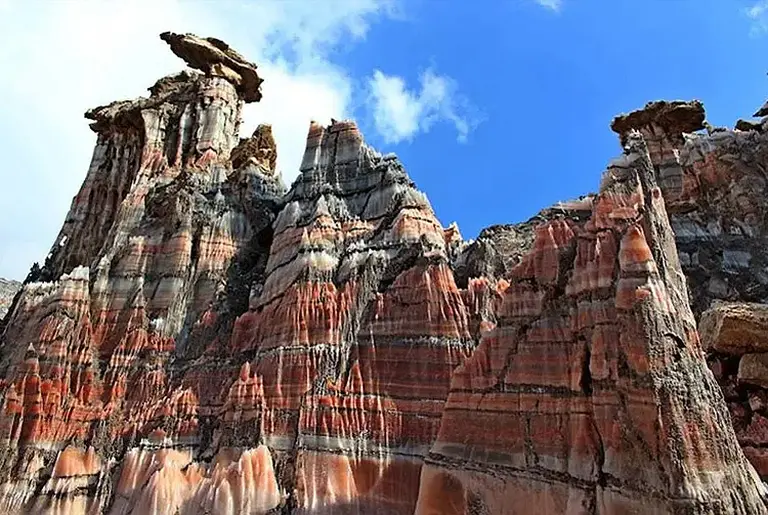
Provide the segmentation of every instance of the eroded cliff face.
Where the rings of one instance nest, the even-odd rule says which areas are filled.
[[[704,359],[674,239],[664,200],[679,183],[657,157],[655,133],[642,131],[658,113],[677,121],[676,107],[647,109],[619,129],[628,150],[606,170],[599,194],[553,207],[523,225],[490,227],[474,242],[463,242],[456,226],[444,229],[397,159],[368,148],[354,123],[311,124],[299,178],[287,192],[275,172],[277,150],[268,125],[241,141],[237,138],[242,103],[261,100],[257,68],[219,40],[167,33],[160,36],[194,69],[157,81],[149,98],[114,103],[88,112],[98,139],[91,166],[44,267],[32,272],[6,320],[0,356],[0,511],[11,513],[153,513],[460,514],[766,513],[762,484],[737,443],[722,394]],[[683,124],[674,145],[689,145],[682,134],[698,128]],[[720,160],[724,146],[705,149]]]
[[[12,303],[16,294],[21,287],[21,282],[0,278],[0,320],[2,320],[7,312],[8,309]]]
[[[735,130],[715,129],[706,125],[703,106],[698,102],[651,103],[643,110],[617,119],[613,126],[621,135],[636,127],[648,142],[667,204],[683,270],[688,278],[691,306],[698,319],[709,364],[724,392],[738,439],[748,457],[764,479],[768,479],[768,422],[766,410],[768,375],[758,364],[762,362],[768,339],[768,327],[760,323],[768,296],[768,175],[768,138],[761,122],[738,121]],[[706,127],[708,134],[689,134]],[[768,114],[763,108],[756,116]]]
[[[417,513],[532,513],[531,504],[544,513],[764,513],[760,483],[738,446],[721,391],[705,363],[662,194],[645,140],[636,130],[625,137],[626,152],[605,171],[598,196],[559,206],[561,213],[535,228],[534,248],[511,271],[495,305],[496,327],[482,334],[480,343],[469,359],[455,370],[439,434],[423,472]]]

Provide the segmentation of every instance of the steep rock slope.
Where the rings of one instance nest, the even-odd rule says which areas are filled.
[[[616,118],[611,127],[624,139],[634,129],[643,135],[663,193],[683,272],[686,276],[691,307],[697,320],[704,324],[703,342],[709,364],[724,392],[739,441],[765,481],[768,477],[768,391],[768,373],[762,371],[759,377],[739,377],[739,370],[752,369],[758,355],[768,350],[762,342],[768,340],[768,333],[748,322],[759,317],[762,304],[768,302],[768,237],[767,186],[768,146],[763,122],[738,121],[735,129],[713,128],[706,121],[704,106],[699,102],[651,102],[642,109]],[[526,223],[488,228],[457,260],[457,282],[464,285],[469,277],[505,277],[519,252],[533,243],[533,227],[563,212],[562,206],[553,206]],[[729,328],[745,324],[745,331],[729,332]],[[721,302],[736,302],[733,308]],[[743,355],[751,356],[741,366]],[[755,116],[768,114],[764,109]]]
[[[416,500],[421,461],[436,435],[452,369],[471,352],[470,314],[451,274],[444,233],[424,195],[416,191],[395,156],[381,156],[366,146],[353,123],[311,127],[300,178],[286,195],[274,173],[276,150],[268,126],[238,143],[236,133],[242,100],[259,96],[241,90],[241,81],[231,74],[241,69],[220,55],[221,41],[164,34],[176,53],[206,73],[185,72],[158,81],[148,99],[115,103],[88,112],[98,137],[91,169],[43,268],[32,272],[3,335],[4,410],[0,421],[4,437],[4,511],[141,513],[264,512],[275,508],[301,512],[412,513]]]
[[[4,317],[16,294],[21,287],[21,282],[0,278],[0,321]]]
[[[257,68],[218,39],[166,33],[160,36],[194,69],[157,81],[149,98],[114,103],[88,112],[98,139],[90,169],[44,266],[32,271],[6,320],[0,356],[0,481],[0,511],[11,513],[305,513],[309,514],[516,513],[765,513],[762,486],[735,441],[721,393],[704,363],[657,178],[641,135],[626,134],[631,150],[608,169],[600,195],[553,207],[521,227],[490,227],[474,244],[463,243],[455,225],[443,230],[424,195],[417,191],[396,157],[369,149],[353,122],[311,126],[299,178],[287,193],[275,172],[276,150],[269,126],[261,126],[251,138],[237,139],[241,103],[261,100]]]
[[[768,477],[768,405],[768,372],[759,367],[768,339],[768,327],[759,323],[765,308],[758,304],[768,302],[768,177],[768,140],[762,122],[739,121],[734,130],[712,128],[706,123],[703,106],[698,102],[655,103],[647,104],[645,109],[615,119],[613,128],[621,135],[634,128],[640,131],[648,143],[668,208],[683,270],[687,276],[691,305],[701,325],[702,337],[709,363],[724,392],[740,444],[765,481]],[[735,306],[723,305],[722,301],[743,303]],[[707,127],[707,134],[692,133]]]
[[[499,325],[484,334],[472,357],[455,371],[439,434],[422,475],[417,513],[722,513],[763,513],[762,485],[737,444],[720,389],[705,364],[662,195],[644,138],[636,131],[625,136],[626,153],[608,166],[598,196],[560,206],[563,213],[536,227],[533,248],[511,272],[494,310]]]
[[[271,226],[285,187],[259,156],[275,152],[236,139],[244,93],[237,73],[225,65],[231,53],[219,43],[178,36],[175,49],[183,57],[215,44],[212,71],[180,73],[160,80],[150,89],[151,97],[118,102],[87,112],[98,138],[89,171],[42,269],[33,270],[7,321],[2,347],[3,409],[0,419],[4,489],[2,512],[83,513],[111,507],[112,513],[173,511],[181,492],[162,490],[179,479],[180,470],[154,472],[163,463],[186,467],[192,442],[210,437],[210,428],[198,420],[198,413],[216,413],[240,363],[231,364],[225,343],[216,344],[219,333],[226,339],[237,315],[247,309],[250,286],[262,282],[271,240]],[[222,472],[197,473],[187,467],[188,481],[202,489],[211,488]],[[263,449],[228,458],[236,463],[264,462]],[[255,75],[255,66],[238,58],[236,69]],[[235,146],[241,150],[238,168],[232,167],[228,157]],[[137,486],[152,490],[145,496],[136,495]],[[165,434],[173,436],[170,448],[164,450]]]

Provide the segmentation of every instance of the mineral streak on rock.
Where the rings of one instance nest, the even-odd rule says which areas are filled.
[[[754,421],[767,414],[764,399],[767,395],[768,376],[763,366],[764,341],[768,341],[768,327],[764,322],[764,305],[768,300],[768,174],[768,137],[764,129],[764,122],[738,122],[735,130],[710,130],[708,134],[685,134],[702,126],[703,109],[699,103],[676,103],[674,124],[665,113],[670,107],[659,109],[656,104],[649,104],[646,109],[630,115],[614,126],[620,133],[634,128],[641,131],[649,142],[658,140],[656,156],[652,153],[674,231],[682,267],[687,277],[691,305],[696,316],[700,317],[700,328],[709,363],[725,394],[738,437],[750,459],[764,479],[768,479],[768,458],[762,447],[768,445],[768,432],[761,438]],[[765,116],[762,109],[755,116]]]
[[[705,126],[703,106],[697,102],[650,103],[645,109],[616,119],[612,126],[623,138],[626,130],[638,129],[646,139],[670,215],[670,220],[676,239],[682,267],[688,279],[694,313],[699,316],[714,299],[748,302],[765,302],[768,298],[768,206],[765,200],[768,195],[768,136],[761,130],[719,130],[704,134],[690,133]]]
[[[237,139],[242,103],[261,98],[255,67],[219,40],[167,33],[161,37],[194,69],[158,80],[147,98],[117,102],[88,112],[97,140],[91,167],[43,267],[34,266],[0,331],[0,513],[216,514],[252,513],[355,514],[471,514],[766,513],[759,480],[735,440],[721,392],[704,362],[662,195],[671,192],[672,225],[706,204],[709,183],[731,188],[738,175],[722,169],[728,158],[723,135],[683,136],[704,123],[699,104],[660,103],[615,124],[629,149],[605,173],[600,193],[551,207],[523,225],[490,227],[474,242],[463,242],[457,226],[443,227],[396,157],[371,150],[353,122],[311,123],[299,177],[287,193],[275,168],[277,150],[269,126],[260,126],[251,138]],[[768,432],[767,399],[756,390],[736,432],[755,466],[768,463],[762,444]],[[739,375],[739,384],[762,385],[763,358],[752,346],[743,364],[726,362],[719,377]],[[737,211],[757,198],[756,190],[710,209]],[[661,163],[691,180],[656,184]],[[722,254],[722,263],[744,263],[743,254]],[[744,150],[760,136],[734,136]],[[732,404],[732,417],[746,410],[742,401]]]
[[[286,197],[286,204],[274,224],[274,237],[266,270],[268,278],[259,294],[252,298],[250,311],[237,320],[231,342],[234,349],[255,355],[250,369],[264,384],[263,435],[275,454],[293,465],[296,509],[301,513],[414,513],[421,462],[436,435],[453,368],[467,356],[471,347],[467,310],[448,263],[444,232],[424,195],[417,191],[395,158],[380,155],[365,145],[355,124],[338,121],[329,127],[311,125],[301,174]]]
[[[235,318],[247,309],[250,290],[263,283],[274,218],[285,190],[279,177],[260,160],[247,160],[234,167],[228,157],[236,145],[242,102],[259,90],[252,80],[241,82],[206,69],[206,74],[186,71],[157,81],[148,98],[113,103],[87,112],[98,138],[89,171],[43,267],[33,269],[13,307],[2,337],[0,364],[2,403],[0,414],[2,513],[75,513],[165,513],[238,510],[263,513],[281,502],[269,451],[258,447],[258,431],[235,447],[227,447],[208,421],[222,419],[222,427],[227,427],[224,405],[240,364],[232,362],[227,343]],[[80,451],[98,455],[98,459],[83,458],[84,466],[69,466]],[[195,50],[194,62],[200,67],[206,53]],[[255,78],[254,66],[234,68]],[[58,476],[55,470],[82,470],[78,474]],[[192,449],[206,449],[206,456]]]
[[[663,200],[646,144],[638,131],[625,135],[626,153],[608,167],[588,220],[582,221],[566,214],[536,227],[533,248],[512,271],[497,312],[498,326],[484,334],[472,356],[455,370],[439,433],[422,473],[416,514],[529,513],[766,513],[760,480],[738,447],[721,392],[704,361]]]

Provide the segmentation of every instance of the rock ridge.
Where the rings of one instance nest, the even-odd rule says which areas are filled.
[[[34,267],[10,309],[0,336],[0,509],[3,513],[216,514],[612,514],[625,513],[766,514],[766,493],[752,462],[760,465],[762,407],[755,405],[751,433],[730,425],[737,403],[723,390],[731,380],[708,369],[734,333],[732,320],[751,320],[754,334],[761,334],[763,317],[734,309],[703,319],[704,349],[694,319],[716,298],[755,295],[761,251],[746,240],[762,234],[762,129],[692,133],[706,126],[701,103],[657,102],[612,123],[626,149],[605,170],[598,193],[548,208],[524,224],[488,227],[474,242],[463,241],[455,223],[445,229],[396,156],[372,150],[352,120],[310,125],[299,176],[287,191],[275,169],[277,150],[269,125],[261,125],[250,138],[238,139],[242,103],[261,99],[256,67],[218,39],[163,33],[173,52],[195,69],[158,80],[147,98],[117,102],[88,111],[97,139],[91,165],[43,267]],[[741,376],[759,384],[763,360],[749,357],[739,369]],[[743,232],[724,239],[712,229],[712,219]]]

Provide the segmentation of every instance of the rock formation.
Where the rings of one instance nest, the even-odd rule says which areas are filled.
[[[86,179],[42,268],[34,268],[6,318],[0,349],[0,509],[3,513],[143,513],[470,514],[767,513],[762,483],[738,445],[722,393],[706,363],[689,302],[686,281],[676,249],[673,228],[707,206],[685,186],[709,169],[685,161],[725,160],[725,147],[714,142],[718,135],[683,136],[705,123],[699,104],[656,104],[614,122],[627,151],[605,171],[599,194],[552,207],[525,224],[487,228],[475,242],[464,242],[455,224],[444,229],[395,156],[382,155],[367,146],[354,123],[311,124],[299,177],[287,192],[275,168],[277,152],[269,125],[260,126],[251,138],[237,139],[242,104],[261,99],[257,68],[218,39],[166,33],[161,36],[193,69],[157,81],[147,98],[113,103],[87,112],[98,140]],[[715,339],[730,335],[728,323],[712,322]],[[694,295],[710,288],[691,282],[694,309],[707,303]],[[760,358],[751,358],[750,377],[762,374]],[[721,279],[727,271],[713,266],[706,280]],[[739,196],[731,208],[748,214]]]
[[[612,162],[604,174],[598,196],[559,207],[563,213],[536,227],[533,248],[510,272],[494,311],[499,324],[484,334],[471,357],[454,371],[440,431],[424,468],[416,513],[533,513],[527,506],[534,505],[543,513],[763,513],[762,487],[738,446],[726,412],[723,396],[705,363],[660,188],[645,140],[637,130],[625,136],[626,154]]]
[[[618,118],[613,127],[620,134],[634,127],[642,133],[652,150],[651,157],[657,167],[676,240],[682,267],[688,279],[691,305],[700,322],[703,343],[708,355],[708,361],[724,392],[739,441],[764,480],[768,479],[768,435],[763,428],[766,424],[767,376],[759,365],[768,339],[768,328],[763,321],[765,308],[756,303],[768,303],[768,174],[768,141],[763,122],[738,121],[735,130],[713,128],[704,122],[704,108],[699,102],[683,103],[650,103],[640,117],[636,114]],[[707,127],[708,134],[685,134]],[[755,116],[768,114],[761,109]]]
[[[2,320],[11,304],[16,294],[21,287],[21,282],[0,278],[0,320]]]

